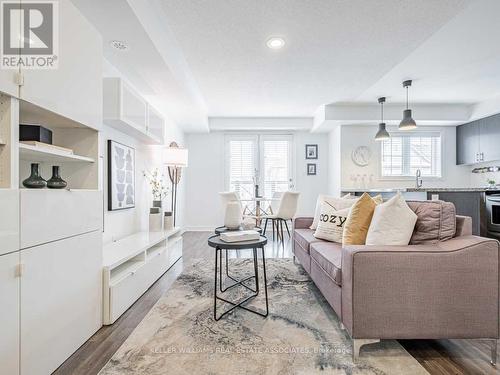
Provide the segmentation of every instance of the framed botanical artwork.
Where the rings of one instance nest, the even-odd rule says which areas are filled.
[[[316,144],[306,144],[305,148],[306,154],[306,159],[318,159],[318,145]]]
[[[135,207],[135,149],[112,140],[108,140],[108,151],[107,155],[108,159],[108,211],[126,209]]]
[[[307,166],[307,175],[316,175],[317,173],[316,168],[316,164],[312,163],[308,163]]]

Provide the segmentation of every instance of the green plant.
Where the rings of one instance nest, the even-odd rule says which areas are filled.
[[[161,200],[169,194],[170,190],[166,185],[164,180],[166,176],[162,175],[157,167],[151,172],[147,171],[143,171],[143,174],[149,184],[151,188],[154,200]]]

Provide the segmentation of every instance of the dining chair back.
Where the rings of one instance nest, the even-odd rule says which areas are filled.
[[[283,197],[283,192],[274,192],[272,196],[272,199],[270,203],[270,207],[272,211],[273,214],[276,214],[278,211],[281,201],[282,195]]]
[[[297,209],[298,201],[300,193],[298,192],[286,191],[288,192],[284,192],[282,197],[276,214],[276,218],[284,220],[289,220],[293,218],[296,213]]]

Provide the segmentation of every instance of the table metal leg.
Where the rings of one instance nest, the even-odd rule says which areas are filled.
[[[269,312],[268,303],[267,281],[266,267],[265,264],[265,253],[264,246],[261,247],[262,251],[263,268],[264,282],[265,299],[266,305],[266,311],[265,315],[259,314],[265,317],[267,317]]]
[[[214,268],[215,272],[214,279],[214,318],[216,321],[218,320],[216,316],[217,304],[217,278],[218,258],[218,253],[220,249],[216,247],[215,252],[215,261]]]

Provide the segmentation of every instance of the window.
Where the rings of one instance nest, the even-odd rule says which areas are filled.
[[[259,196],[272,197],[274,193],[286,191],[293,187],[292,164],[292,153],[293,139],[291,135],[226,135],[226,178],[228,190],[237,192],[242,199],[249,199],[255,196],[255,184],[259,184]]]
[[[441,137],[440,133],[435,133],[413,132],[411,133],[391,133],[391,138],[382,142],[381,147],[381,171],[382,177],[414,177],[418,168],[423,176],[430,177],[441,177]]]

